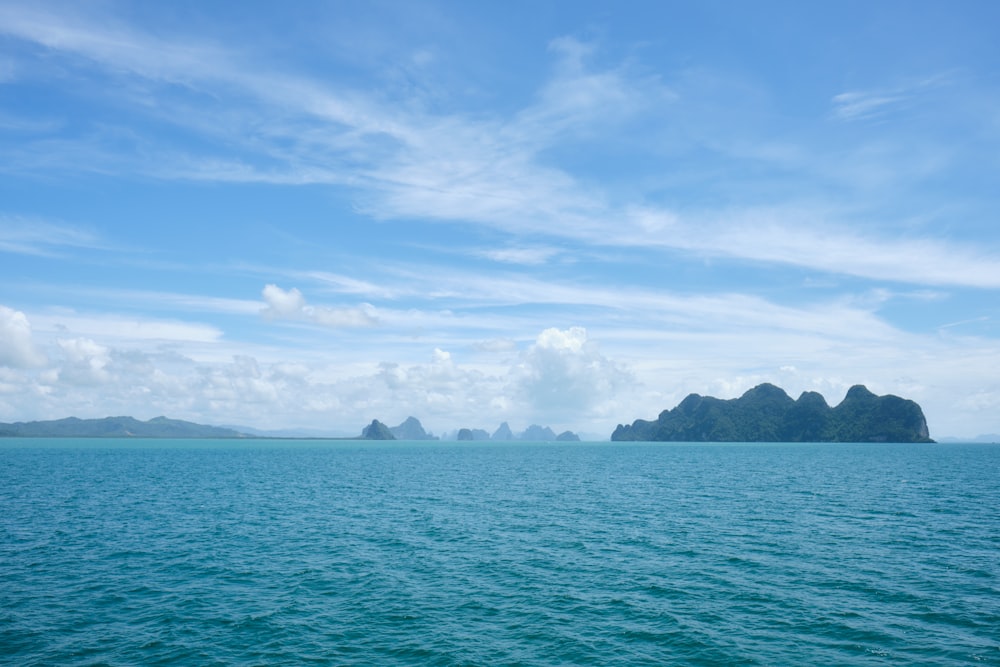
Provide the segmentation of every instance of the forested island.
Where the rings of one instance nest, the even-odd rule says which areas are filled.
[[[821,394],[806,391],[795,401],[781,388],[765,383],[753,388],[738,398],[728,400],[691,394],[672,410],[664,410],[655,421],[636,420],[632,425],[619,425],[610,438],[614,441],[733,442],[932,442],[923,412],[918,403],[892,395],[877,396],[861,385],[853,386],[839,405],[831,408]]]

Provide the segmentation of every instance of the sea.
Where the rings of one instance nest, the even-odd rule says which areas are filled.
[[[766,444],[369,442],[268,440],[0,439],[0,665],[1000,665],[1000,446],[948,444]]]

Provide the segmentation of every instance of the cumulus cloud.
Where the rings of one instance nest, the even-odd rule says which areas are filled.
[[[58,376],[60,381],[75,385],[82,385],[103,384],[112,379],[109,366],[111,362],[110,349],[90,339],[82,338],[75,339],[59,339],[58,344],[63,354],[64,360]]]
[[[629,372],[600,353],[595,342],[589,340],[584,327],[572,327],[565,330],[550,328],[541,332],[532,346],[527,350],[514,370],[517,388],[527,399],[536,413],[543,414],[564,415],[586,411],[614,399],[618,390],[628,384],[631,379]]]
[[[307,303],[305,298],[297,287],[286,290],[274,284],[267,284],[261,293],[267,306],[260,311],[264,317],[271,320],[282,320],[303,321],[331,328],[362,327],[375,326],[378,322],[374,307],[369,304],[346,308],[336,308],[324,306],[314,306]]]
[[[37,348],[34,341],[30,323],[25,313],[0,305],[0,366],[6,366],[16,368],[30,368],[40,366],[46,362],[46,358]]]
[[[266,317],[276,319],[282,318],[297,317],[301,315],[306,305],[305,299],[300,291],[296,287],[286,291],[274,284],[267,284],[261,293],[268,306],[261,311]]]

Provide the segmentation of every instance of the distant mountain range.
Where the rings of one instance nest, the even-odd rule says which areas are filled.
[[[877,396],[861,385],[852,386],[842,403],[832,409],[817,392],[805,392],[795,401],[780,388],[770,384],[760,384],[739,398],[726,400],[691,394],[673,409],[663,411],[655,421],[636,420],[631,426],[619,425],[610,438],[615,441],[732,442],[931,442],[925,418],[920,406],[913,401],[890,395]]]
[[[80,419],[73,417],[58,420],[8,423],[0,423],[0,437],[86,437],[105,438],[128,437],[163,438],[245,438],[249,436],[234,429],[203,425],[185,421],[159,417],[144,421],[125,416],[99,419]]]
[[[943,437],[939,439],[940,442],[945,443],[961,443],[984,444],[996,444],[1000,443],[1000,434],[993,433],[991,434],[983,434],[973,437],[967,437],[963,438],[959,437]]]

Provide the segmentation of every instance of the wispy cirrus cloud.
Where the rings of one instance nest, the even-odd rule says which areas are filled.
[[[714,257],[795,266],[874,279],[924,284],[995,288],[1000,282],[1000,260],[994,247],[975,248],[941,238],[894,238],[872,224],[861,234],[858,223],[826,202],[806,211],[793,204],[776,204],[765,211],[747,206],[730,210],[681,211],[651,204],[637,214],[634,199],[625,201],[608,186],[589,181],[551,157],[550,150],[582,137],[600,135],[641,114],[663,113],[685,102],[685,97],[654,76],[625,68],[592,66],[593,45],[568,36],[551,41],[554,64],[532,102],[507,114],[433,113],[359,90],[257,66],[249,55],[210,42],[165,38],[121,22],[102,22],[76,14],[7,5],[0,9],[0,31],[70,57],[82,58],[111,77],[125,76],[171,89],[153,105],[136,109],[212,141],[197,149],[142,150],[119,161],[156,177],[231,182],[295,184],[324,183],[349,187],[356,193],[358,210],[375,218],[403,218],[487,226],[515,236],[528,233],[590,245],[669,248]],[[878,90],[850,90],[833,97],[833,116],[841,120],[871,119],[910,102],[942,83],[943,77]],[[486,256],[505,263],[540,264],[546,256],[540,251],[492,250]],[[8,248],[43,250],[40,244],[0,238]],[[103,144],[97,164],[114,169],[111,148]],[[806,153],[794,144],[781,152],[783,160]],[[89,162],[72,151],[58,151],[80,165]],[[194,103],[191,96],[206,100],[211,112]],[[743,154],[761,153],[744,145]],[[151,134],[140,141],[157,142]]]
[[[0,214],[0,252],[50,257],[58,256],[68,248],[106,249],[105,245],[96,233],[81,227],[52,221]]]
[[[528,247],[512,247],[474,250],[475,255],[497,262],[524,265],[539,265],[544,264],[561,253],[562,251],[556,248],[545,246],[532,246]]]
[[[888,112],[908,99],[906,95],[888,93],[851,91],[835,95],[832,100],[833,104],[833,116],[841,120],[857,120],[871,118]]]
[[[899,111],[917,102],[921,96],[929,90],[946,84],[948,79],[947,75],[937,75],[881,89],[852,90],[839,93],[832,98],[832,114],[834,118],[844,121],[854,121],[874,119]]]
[[[841,221],[846,215],[835,211],[792,206],[788,207],[736,209],[721,216],[717,213],[696,213],[688,217],[665,211],[658,217],[646,210],[634,225],[641,232],[629,242],[646,243],[723,257],[801,267],[824,272],[845,274],[878,280],[934,286],[961,286],[992,289],[1000,287],[1000,249],[983,246],[978,247],[930,237],[897,237],[854,231],[857,226]],[[643,233],[649,228],[651,219],[664,220],[664,233],[654,240]]]

